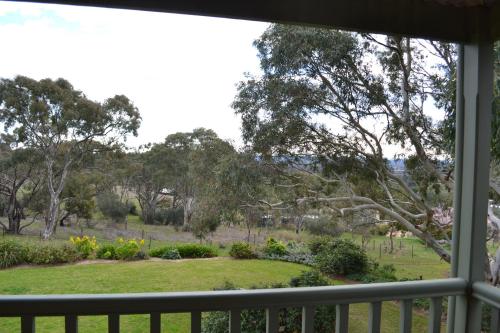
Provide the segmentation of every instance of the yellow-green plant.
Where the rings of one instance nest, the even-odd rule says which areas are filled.
[[[83,258],[88,258],[95,253],[95,252],[99,247],[96,240],[95,236],[91,237],[87,236],[84,236],[80,237],[70,237],[70,241],[75,247],[82,257]]]
[[[139,259],[143,259],[139,254],[144,253],[142,250],[144,243],[144,239],[137,240],[135,239],[124,240],[123,238],[118,238],[117,241],[118,245],[116,248],[116,255],[118,259],[124,260]]]

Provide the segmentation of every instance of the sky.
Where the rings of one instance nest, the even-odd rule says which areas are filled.
[[[268,27],[267,23],[171,14],[123,10],[10,2],[0,1],[0,40],[2,44],[0,55],[0,77],[11,78],[17,75],[24,75],[36,79],[64,77],[93,100],[102,101],[117,94],[123,94],[130,98],[140,111],[143,120],[138,137],[128,137],[127,144],[133,146],[154,142],[161,142],[169,134],[177,132],[188,132],[198,127],[211,128],[222,138],[241,145],[240,120],[230,106],[236,93],[236,84],[244,78],[244,72],[257,73],[259,68],[257,52],[251,44]]]

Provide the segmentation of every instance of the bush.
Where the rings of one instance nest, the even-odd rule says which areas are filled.
[[[75,247],[65,244],[61,246],[48,245],[34,246],[27,247],[25,262],[32,264],[41,265],[71,263],[75,262],[82,259],[80,254]]]
[[[283,256],[287,254],[287,250],[285,245],[280,241],[278,241],[271,237],[267,240],[266,245],[264,249],[264,253],[267,255],[272,256]]]
[[[165,246],[157,248],[150,250],[149,255],[152,257],[156,257],[161,258],[167,253],[176,250],[179,254],[181,258],[208,258],[218,256],[217,251],[214,247],[198,244],[180,244],[175,246]]]
[[[177,208],[167,208],[159,209],[155,212],[154,219],[155,222],[160,224],[169,225],[179,226],[183,225],[184,221],[184,211],[182,207]]]
[[[310,271],[303,271],[299,276],[291,278],[290,283],[290,287],[303,287],[322,286],[326,286],[330,285],[328,278],[324,277],[321,273],[315,270]]]
[[[176,248],[171,248],[164,252],[161,256],[162,259],[173,260],[175,260],[182,259],[182,258],[179,252]]]
[[[378,224],[371,230],[372,234],[376,235],[383,236],[387,235],[389,231],[391,226],[388,224]]]
[[[385,282],[394,282],[398,280],[395,274],[396,268],[391,264],[384,265],[380,266],[378,262],[372,262],[370,263],[368,272],[364,273],[356,274],[351,274],[347,277],[352,280],[360,281],[364,283]]]
[[[84,237],[70,237],[70,242],[75,246],[76,250],[80,253],[81,257],[85,259],[90,257],[90,256],[94,254],[98,247],[97,242],[95,238],[95,236],[91,238],[87,236],[82,236]]]
[[[129,211],[129,207],[125,204],[121,202],[118,195],[112,192],[107,192],[101,194],[97,196],[97,205],[102,214],[116,223],[124,223]]]
[[[315,238],[309,242],[308,246],[310,251],[312,255],[317,255],[325,245],[334,240],[335,239],[329,236],[323,236],[325,237],[321,237]]]
[[[242,332],[266,332],[266,316],[264,310],[243,310],[241,314],[241,328]],[[203,317],[202,331],[206,333],[227,333],[229,325],[229,316],[228,312],[210,312],[207,316]],[[318,306],[315,311],[314,332],[330,332],[334,331],[335,315],[335,305],[329,306]],[[279,310],[279,326],[282,327],[284,332],[300,332],[302,320],[302,308],[286,308]],[[329,281],[316,272],[304,272],[299,276],[291,279],[289,286],[294,287],[321,286],[329,285]],[[278,284],[268,286],[263,286],[253,287],[253,289],[278,288],[287,287],[286,285]],[[222,289],[225,290],[238,289],[232,284],[226,282]],[[220,288],[215,290],[222,290]]]
[[[208,258],[217,256],[217,251],[214,247],[198,244],[182,244],[175,246],[182,258]]]
[[[0,244],[0,269],[11,267],[23,263],[25,260],[26,248],[22,245],[13,241],[2,241]]]
[[[361,274],[367,272],[368,268],[368,257],[363,249],[349,240],[338,239],[334,239],[318,247],[320,248],[315,258],[316,265],[322,273],[329,274],[338,275]]]
[[[96,253],[96,257],[99,259],[115,260],[118,259],[116,252],[116,248],[114,245],[110,244],[106,244],[99,247]]]
[[[326,235],[334,237],[339,236],[342,232],[342,228],[339,227],[337,223],[336,223],[330,218],[326,216],[321,216],[317,219],[309,219],[305,224],[306,229],[313,235]]]
[[[144,244],[144,240],[138,241],[134,239],[126,240],[119,238],[118,241],[118,245],[116,248],[116,255],[117,259],[121,260],[125,260],[144,259],[146,255],[140,255],[140,252],[142,252],[142,247]]]
[[[229,255],[234,258],[239,259],[251,259],[256,258],[256,254],[248,243],[240,242],[236,242],[238,243],[233,243],[229,252]]]
[[[149,256],[153,257],[162,258],[163,255],[167,252],[171,251],[175,249],[176,251],[175,247],[171,246],[162,246],[164,247],[155,248],[150,250],[149,252]]]

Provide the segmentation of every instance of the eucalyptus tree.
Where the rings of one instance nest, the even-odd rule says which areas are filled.
[[[455,74],[455,51],[452,45],[397,37],[385,37],[314,28],[279,25],[271,25],[255,43],[260,58],[261,72],[257,75],[248,77],[240,83],[233,107],[242,118],[243,138],[252,144],[256,151],[268,156],[295,156],[294,165],[300,165],[302,160],[315,161],[318,172],[312,174],[324,184],[324,188],[336,186],[336,191],[314,190],[295,200],[299,203],[318,202],[340,216],[363,212],[374,212],[396,222],[429,245],[445,262],[450,260],[450,252],[435,239],[439,227],[434,216],[438,203],[448,203],[454,183],[449,150],[445,136],[451,130],[447,124],[429,116],[438,109],[448,114],[454,114],[452,82]],[[403,159],[410,181],[398,173],[388,161],[388,149],[399,146],[399,158]],[[369,187],[359,186],[360,174]]]
[[[35,218],[29,223],[22,225],[22,221],[25,217],[25,209],[35,194],[39,189],[40,177],[40,166],[41,157],[35,150],[24,148],[17,148],[13,147],[7,142],[8,138],[4,137],[5,140],[0,141],[0,195],[5,203],[4,212],[8,220],[8,226],[0,222],[6,232],[14,234],[20,234],[23,229],[33,223]]]
[[[197,208],[206,205],[211,196],[223,195],[214,191],[216,178],[215,173],[216,167],[221,159],[225,156],[234,152],[234,149],[231,144],[219,138],[215,132],[211,130],[202,128],[198,128],[188,133],[177,133],[167,136],[163,144],[164,153],[161,162],[162,167],[168,169],[167,182],[167,187],[177,202],[181,203],[184,210],[184,226],[189,227],[194,214]]]
[[[118,95],[107,99],[102,103],[96,102],[86,97],[84,93],[76,89],[67,81],[61,78],[56,80],[46,79],[38,81],[22,76],[18,76],[13,79],[0,79],[0,121],[4,126],[5,131],[12,135],[18,143],[26,147],[40,151],[44,159],[46,180],[48,193],[50,198],[46,218],[46,224],[43,234],[44,239],[48,239],[52,234],[57,224],[60,205],[60,196],[64,188],[67,177],[73,165],[77,161],[85,156],[94,152],[96,140],[102,144],[98,147],[114,147],[115,143],[130,133],[136,135],[140,122],[140,116],[137,109],[126,96]]]
[[[170,173],[174,171],[168,168],[163,162],[169,159],[168,152],[164,145],[160,144],[154,144],[146,151],[129,154],[127,158],[129,162],[127,169],[130,173],[130,184],[131,188],[135,194],[141,209],[141,213],[142,219],[145,224],[153,224],[158,204],[172,194],[168,188],[168,182]]]

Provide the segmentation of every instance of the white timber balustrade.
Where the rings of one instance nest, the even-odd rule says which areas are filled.
[[[429,313],[429,332],[438,333],[441,325],[441,303],[443,297],[454,296],[465,296],[467,282],[459,277],[450,279],[339,286],[226,291],[123,294],[0,296],[0,317],[21,317],[21,333],[36,333],[36,317],[49,316],[65,316],[65,333],[78,333],[78,318],[82,316],[104,315],[108,316],[108,331],[114,333],[120,332],[120,315],[150,314],[150,332],[157,333],[162,331],[161,315],[168,313],[191,313],[191,333],[201,333],[202,312],[219,311],[229,311],[229,333],[241,333],[241,312],[247,309],[264,309],[266,314],[266,333],[276,333],[280,331],[279,310],[286,308],[302,308],[302,333],[314,333],[315,311],[319,305],[337,305],[335,323],[337,332],[347,332],[349,325],[349,305],[357,303],[369,303],[368,333],[381,332],[380,324],[383,319],[381,309],[384,301],[398,301],[401,308],[400,332],[411,332],[412,303],[415,298],[429,298],[431,306]],[[475,293],[477,298],[497,307],[500,305],[500,292],[492,287],[478,284]]]

